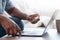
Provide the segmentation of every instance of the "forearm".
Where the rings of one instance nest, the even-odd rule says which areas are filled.
[[[12,8],[6,11],[10,14],[10,15],[18,18],[21,19],[27,20],[27,15],[23,13],[16,8],[14,8],[16,7]]]

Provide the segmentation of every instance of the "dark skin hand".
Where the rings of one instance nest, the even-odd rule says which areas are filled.
[[[8,18],[4,16],[1,16],[0,14],[0,21],[3,27],[8,35],[16,36],[17,32],[18,33],[20,34],[17,36],[21,36],[21,34],[19,26],[9,18]],[[14,7],[8,10],[5,11],[10,14],[10,15],[20,19],[27,20],[34,24],[38,22],[39,20],[39,18],[35,19],[35,17],[38,17],[36,16],[40,17],[39,16],[39,14],[27,15],[19,11],[17,8]]]
[[[10,19],[4,16],[1,16],[0,14],[0,20],[1,18],[0,23],[1,23],[3,28],[5,29],[6,33],[6,34],[14,36],[18,33],[20,34],[17,36],[21,36],[21,34],[19,26],[14,22]]]
[[[29,21],[33,24],[37,23],[40,19],[38,18],[41,17],[37,14],[32,14],[34,15],[29,15],[28,19],[29,17],[28,21]],[[34,18],[39,17],[36,19]]]
[[[1,21],[0,19],[3,29],[4,28],[6,32],[6,34],[14,36],[18,33],[20,34],[17,36],[21,36],[21,34],[19,26],[14,22],[10,19],[4,16],[0,16]]]

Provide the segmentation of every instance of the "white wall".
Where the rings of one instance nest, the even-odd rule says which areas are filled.
[[[51,16],[56,9],[60,9],[60,0],[12,0],[13,1],[13,3],[16,3],[14,5],[17,6],[18,8],[20,8],[21,11],[24,11],[25,13],[30,13],[31,15],[32,13],[37,12],[40,13],[40,15],[45,15],[45,16],[47,15],[47,16]],[[60,13],[59,13],[60,16]],[[18,7],[19,6],[19,7]]]

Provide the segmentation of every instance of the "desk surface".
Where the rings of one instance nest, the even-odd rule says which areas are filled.
[[[60,34],[57,33],[56,29],[49,29],[47,34],[42,37],[22,37],[18,38],[20,37],[16,37],[6,38],[0,38],[0,40],[60,40]]]

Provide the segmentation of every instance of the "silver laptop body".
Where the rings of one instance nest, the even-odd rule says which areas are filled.
[[[40,37],[47,33],[48,30],[50,26],[56,17],[58,12],[58,10],[56,10],[53,14],[49,22],[48,23],[45,27],[46,28],[25,28],[23,33],[22,31],[22,36],[34,37]]]

